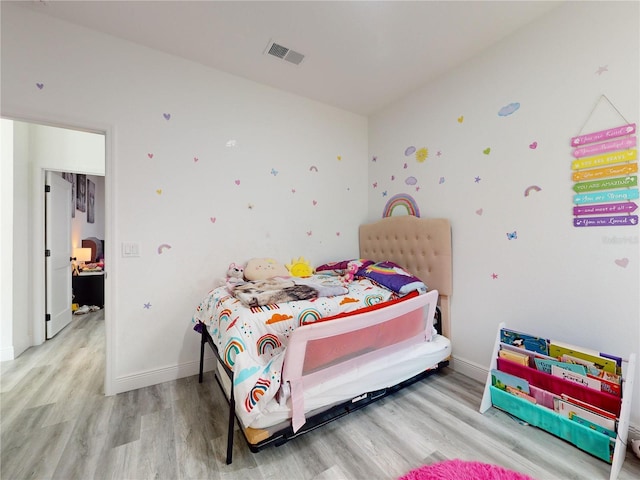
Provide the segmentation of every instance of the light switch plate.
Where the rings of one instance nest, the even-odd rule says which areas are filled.
[[[122,257],[140,257],[140,250],[138,242],[122,242]]]

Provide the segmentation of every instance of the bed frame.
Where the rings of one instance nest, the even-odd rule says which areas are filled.
[[[293,416],[292,420],[274,433],[265,436],[265,431],[248,428],[240,430],[253,453],[271,445],[279,445],[398,391],[434,373],[447,365],[449,360],[440,361],[436,366],[395,385],[378,391],[364,392],[357,397],[304,416],[303,388],[321,381],[335,369],[368,361],[377,355],[384,355],[413,343],[424,341],[425,318],[433,318],[435,313],[439,332],[450,339],[449,299],[451,294],[451,232],[448,219],[422,219],[411,216],[385,217],[374,223],[361,226],[359,231],[360,257],[378,261],[392,261],[402,266],[427,284],[430,292],[379,310],[352,316],[336,328],[336,321],[306,325],[295,330],[287,348],[287,359],[295,359],[284,364],[282,381],[290,383]],[[209,344],[219,365],[215,378],[226,397],[227,389],[217,372],[222,369],[233,385],[233,371],[226,366],[205,326],[199,323],[195,328],[201,335],[199,382],[203,381],[205,344]],[[226,464],[232,463],[235,410],[234,392],[230,388],[229,407]],[[399,325],[403,326],[403,337],[388,339],[392,332],[398,332]],[[372,343],[364,344],[368,337]],[[439,305],[436,314],[436,301]]]

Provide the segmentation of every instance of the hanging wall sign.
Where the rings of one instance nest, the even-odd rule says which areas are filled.
[[[603,202],[616,201],[633,200],[639,198],[638,189],[628,189],[617,191],[611,191],[595,193],[589,193],[574,195],[573,200],[575,204],[586,204]]]
[[[620,177],[616,178],[576,183],[573,188],[576,193],[583,192],[605,190],[637,186],[637,176],[628,176],[624,177]]]
[[[637,151],[635,148],[620,152],[578,159],[572,162],[572,169],[575,170],[607,165],[633,161],[637,159]]]
[[[579,158],[594,155],[626,149],[636,147],[636,137],[632,136],[627,138],[596,144],[574,149],[573,154],[574,158]]]
[[[624,215],[622,216],[615,216],[593,217],[578,218],[574,219],[574,226],[577,227],[609,226],[632,226],[638,224],[638,215]]]
[[[570,145],[576,148],[571,152],[574,159],[571,163],[574,193],[573,227],[622,226],[638,225],[638,216],[630,214],[638,209],[638,204],[630,201],[639,198],[638,177],[634,174],[638,172],[637,153],[636,123],[629,123],[620,112],[605,95],[601,95],[586,121],[585,125],[604,98],[626,123],[616,127],[585,134],[580,134],[571,138]]]
[[[630,213],[635,211],[639,206],[635,203],[629,201],[627,202],[582,206],[575,206],[573,209],[574,216],[607,214],[620,213]]]
[[[623,136],[630,135],[636,132],[636,124],[635,123],[613,128],[571,138],[571,146],[575,147],[578,146],[610,139]]]
[[[573,173],[572,178],[575,181],[588,180],[592,180],[600,178],[604,178],[635,173],[637,173],[638,169],[637,162],[628,164],[581,171]]]

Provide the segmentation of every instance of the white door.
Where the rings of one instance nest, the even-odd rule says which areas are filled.
[[[45,233],[46,297],[46,338],[50,339],[71,322],[72,316],[71,307],[72,301],[71,268],[71,217],[70,210],[72,185],[58,174],[46,171],[45,208]]]

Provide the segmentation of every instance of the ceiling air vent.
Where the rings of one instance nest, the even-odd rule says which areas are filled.
[[[268,54],[286,61],[293,64],[298,65],[301,63],[304,58],[304,55],[298,52],[292,50],[275,42],[270,41],[265,52]]]

